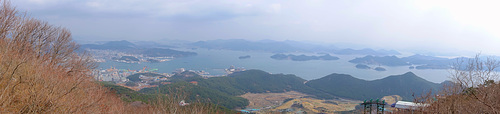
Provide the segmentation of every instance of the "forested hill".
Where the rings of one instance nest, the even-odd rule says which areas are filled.
[[[246,93],[265,93],[269,92],[278,93],[289,91],[296,91],[308,94],[314,97],[325,99],[330,99],[338,97],[348,98],[362,100],[372,98],[380,98],[387,95],[399,95],[406,99],[412,99],[412,94],[419,95],[423,92],[427,92],[429,90],[438,90],[441,86],[441,84],[433,83],[421,78],[410,72],[400,75],[389,76],[382,79],[370,81],[359,79],[349,75],[341,74],[332,74],[319,79],[311,80],[306,83],[306,80],[291,74],[272,74],[259,70],[246,70],[248,71],[237,72],[224,77],[215,77],[206,79],[198,78],[194,81],[198,81],[198,85],[216,90],[229,95],[236,96],[242,95]],[[193,81],[191,78],[185,81]]]
[[[249,104],[248,100],[241,97],[239,97],[227,94],[214,89],[215,88],[211,88],[203,86],[198,86],[184,81],[180,81],[171,84],[165,85],[160,85],[159,88],[145,88],[140,90],[139,92],[144,94],[146,95],[158,93],[165,94],[178,94],[178,96],[185,97],[186,102],[200,102],[217,104],[217,105],[232,109],[235,108],[241,108],[246,106]]]
[[[157,88],[146,88],[139,91],[143,95],[151,95],[159,92],[162,94],[169,94],[173,91],[182,91],[182,93],[190,93],[186,97],[188,102],[199,101],[205,101],[229,108],[241,108],[247,106],[249,102],[245,99],[238,96],[248,93],[281,93],[289,91],[295,91],[307,94],[311,97],[322,99],[347,98],[359,100],[374,99],[389,95],[399,95],[407,99],[412,99],[412,94],[419,95],[423,92],[431,89],[436,90],[440,88],[440,84],[430,82],[423,79],[410,72],[400,75],[389,76],[385,78],[377,80],[369,81],[355,78],[349,75],[341,74],[332,74],[319,79],[308,81],[294,75],[278,74],[272,74],[259,70],[246,70],[248,71],[236,72],[224,77],[214,77],[206,79],[188,72],[184,72],[171,77],[171,84],[161,85]],[[196,84],[188,83],[196,81]],[[139,100],[144,100],[144,97]]]
[[[244,94],[248,92],[253,93],[261,93],[272,92],[279,93],[289,91],[297,91],[308,94],[323,98],[334,98],[334,96],[317,90],[309,87],[304,84],[305,80],[301,78],[294,75],[276,74],[270,74],[266,72],[259,70],[246,70],[248,71],[237,72],[225,77],[217,77],[211,78],[204,80],[199,83],[200,86],[204,86],[216,89],[225,93],[233,95],[240,95]]]
[[[442,86],[441,84],[435,83],[430,82],[417,76],[413,72],[408,72],[401,75],[397,75],[389,76],[385,78],[377,80],[369,81],[364,80],[355,78],[349,75],[343,74],[332,74],[319,79],[309,81],[309,82],[305,84],[312,88],[314,88],[323,91],[336,96],[361,100],[366,99],[373,99],[380,98],[387,95],[399,95],[406,99],[413,99],[413,94],[417,96],[424,92],[428,92],[430,89],[435,91],[441,88]]]
[[[304,84],[305,80],[294,75],[272,74],[259,70],[246,70],[248,71],[237,72],[225,77],[214,77],[206,79],[202,78],[199,76],[190,75],[190,73],[186,72],[173,76],[172,84],[160,85],[159,88],[145,88],[139,91],[139,92],[147,95],[157,93],[168,94],[172,91],[181,91],[184,93],[189,93],[186,100],[190,102],[199,100],[217,104],[229,108],[240,108],[248,105],[248,100],[237,96],[247,93],[266,93],[270,92],[275,93],[280,93],[290,91],[296,91],[312,95],[321,98],[326,98],[330,99],[335,97],[334,96],[309,87]],[[197,85],[186,82],[191,82],[193,81],[197,81]]]

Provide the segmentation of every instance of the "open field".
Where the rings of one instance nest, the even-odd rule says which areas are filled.
[[[311,98],[297,98],[299,99],[294,99],[287,102],[280,106],[273,109],[271,110],[276,111],[281,110],[289,108],[302,108],[302,110],[309,111],[316,113],[326,112],[328,113],[332,113],[338,111],[345,111],[354,110],[356,105],[358,105],[361,101],[341,100],[322,100]],[[301,106],[303,107],[296,107],[298,106],[302,105]]]
[[[290,92],[280,93],[261,93],[257,94],[253,93],[247,93],[243,95],[239,96],[249,100],[249,106],[246,107],[248,108],[259,108],[271,106],[277,106],[281,104],[285,99],[292,98],[298,98],[303,97],[308,95],[299,92],[293,91],[288,91]]]
[[[261,93],[257,94],[253,93],[249,93],[239,96],[249,100],[250,104],[246,108],[259,109],[264,109],[258,113],[279,112],[288,109],[293,109],[295,113],[297,111],[302,111],[312,113],[330,112],[332,113],[338,111],[345,111],[354,110],[356,105],[357,105],[363,101],[349,100],[344,99],[328,100],[323,100],[311,98],[306,98],[307,94],[302,93],[294,91],[291,91],[283,93]],[[284,103],[282,102],[286,99],[293,99]]]
[[[391,105],[392,104],[397,102],[398,101],[402,100],[402,97],[398,95],[392,95],[388,96],[384,96],[381,100],[385,100],[387,104]]]

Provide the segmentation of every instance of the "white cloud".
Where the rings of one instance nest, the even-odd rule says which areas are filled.
[[[275,13],[279,13],[281,10],[281,4],[275,3],[277,4],[271,4],[270,7],[270,12]]]
[[[101,8],[103,5],[101,3],[93,1],[94,2],[87,2],[87,6],[95,8]]]

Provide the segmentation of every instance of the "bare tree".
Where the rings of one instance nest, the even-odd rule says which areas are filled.
[[[453,82],[457,83],[460,89],[464,90],[468,88],[474,88],[479,86],[483,84],[488,81],[494,80],[498,80],[498,74],[495,70],[499,67],[500,63],[500,62],[491,57],[487,57],[486,60],[484,60],[480,58],[480,54],[477,54],[474,58],[470,58],[470,59],[465,58],[457,59],[457,62],[453,64],[453,69],[451,73],[451,77],[453,81]]]
[[[487,57],[486,59],[482,59],[478,53],[474,58],[466,58],[458,59],[454,65],[453,63],[453,68],[450,72],[452,81],[452,83],[446,86],[435,96],[433,98],[429,97],[427,98],[427,102],[431,105],[424,108],[425,111],[433,113],[500,113],[500,106],[498,105],[500,102],[500,85],[494,81],[498,81],[499,75],[497,71],[500,64],[500,62],[492,57]]]
[[[109,93],[108,89],[104,88],[93,81],[89,74],[91,69],[95,67],[89,56],[76,53],[78,46],[71,38],[71,33],[67,29],[51,25],[47,23],[27,16],[23,13],[19,13],[7,0],[0,0],[0,103],[0,113],[8,112],[21,113],[106,113],[114,111],[123,111],[123,103],[114,95]]]
[[[178,96],[166,97],[159,97],[153,106],[139,107],[130,106],[119,99],[117,95],[95,82],[91,76],[91,70],[96,66],[88,55],[84,53],[75,53],[79,46],[71,39],[71,34],[68,29],[51,25],[46,22],[32,18],[23,13],[18,12],[15,8],[11,6],[9,0],[0,0],[0,113],[218,113],[219,109],[215,106],[200,104],[195,104],[185,107],[177,105]]]

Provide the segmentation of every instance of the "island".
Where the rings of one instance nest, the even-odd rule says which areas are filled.
[[[370,69],[372,68],[364,64],[357,64],[355,67],[359,69]]]
[[[301,61],[318,60],[337,60],[340,58],[333,56],[332,56],[328,54],[327,54],[320,56],[308,56],[303,54],[301,55],[296,56],[298,55],[288,54],[289,55],[281,54],[276,54],[270,57],[273,59],[280,60],[284,60]]]
[[[137,58],[132,56],[123,56],[120,58],[116,58],[115,57],[116,61],[120,62],[131,63],[135,63],[141,61]]]
[[[346,49],[334,50],[333,53],[339,55],[375,55],[379,56],[396,55],[400,55],[402,54],[394,50],[375,50],[368,48],[357,50],[348,48]]]
[[[155,59],[154,59],[148,59],[145,61],[153,63],[158,63],[162,61]]]
[[[448,69],[453,68],[449,65],[441,64],[443,65],[435,64],[427,64],[425,65],[416,66],[415,68],[420,70],[427,69]]]
[[[182,57],[195,56],[198,54],[194,52],[180,51],[169,49],[155,48],[151,48],[149,49],[144,49],[138,50],[137,54],[141,54],[148,57],[172,57],[177,58]]]
[[[369,69],[377,71],[386,71],[386,69],[382,67],[378,66],[378,67],[373,68],[367,65],[363,64],[357,64],[355,67],[358,69]]]
[[[239,59],[248,59],[252,57],[249,55],[245,55],[247,56],[240,56]]]
[[[157,46],[146,47],[148,46],[140,46],[125,40],[121,41],[110,41],[106,43],[102,44],[83,44],[79,51],[86,51],[93,55],[95,62],[104,62],[111,59],[118,62],[133,63],[148,62],[153,63],[157,63],[171,60],[175,58],[187,57],[192,56],[196,56],[197,54],[196,52],[182,51],[172,49],[164,48],[156,48],[159,47],[169,47],[169,46],[152,44]],[[148,44],[147,41],[144,45]]]
[[[444,58],[429,56],[421,55],[417,54],[412,56],[399,58],[400,57],[394,56],[374,56],[370,55],[363,57],[353,59],[348,62],[359,64],[375,65],[396,66],[410,66],[407,68],[412,69],[448,69],[453,68],[449,65],[453,63],[458,59],[464,59],[464,57],[452,58]]]
[[[377,67],[373,70],[380,71],[386,71],[386,69],[382,67]]]
[[[356,58],[352,60],[348,61],[352,63],[365,64],[378,65],[395,66],[403,66],[410,65],[409,63],[395,56],[384,56],[382,57],[369,55],[361,58]]]

